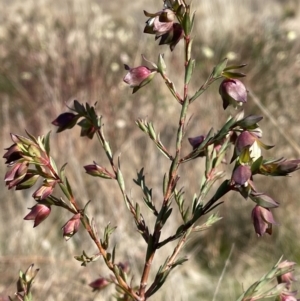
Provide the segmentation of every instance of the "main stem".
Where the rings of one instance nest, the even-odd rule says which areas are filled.
[[[169,169],[169,178],[167,188],[165,193],[160,211],[160,214],[158,214],[152,235],[149,236],[148,246],[147,249],[145,262],[140,284],[139,293],[141,300],[145,300],[150,296],[146,296],[146,289],[150,271],[155,254],[158,248],[161,231],[163,226],[160,219],[166,213],[175,188],[178,180],[178,168],[180,164],[180,156],[186,121],[187,111],[189,106],[188,91],[188,83],[184,83],[183,99],[176,139],[176,152]],[[184,37],[185,43],[185,72],[187,72],[188,63],[190,59],[190,50],[189,52],[190,36]],[[175,257],[178,256],[176,252]]]

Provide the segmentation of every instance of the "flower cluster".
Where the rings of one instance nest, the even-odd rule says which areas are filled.
[[[231,183],[233,189],[239,191],[242,196],[247,199],[249,197],[256,205],[252,212],[252,219],[257,236],[261,236],[265,233],[272,234],[272,225],[276,224],[270,209],[279,207],[279,203],[265,193],[258,192],[254,184],[254,175],[259,174],[266,176],[285,176],[292,172],[297,171],[300,167],[300,160],[288,160],[284,159],[274,160],[266,160],[262,155],[262,149],[269,149],[274,146],[265,145],[260,139],[262,136],[262,132],[258,127],[253,129],[245,129],[237,136],[235,140],[233,160],[235,160],[235,166],[232,174]]]
[[[71,191],[61,178],[54,162],[49,153],[50,151],[49,142],[50,136],[36,138],[27,133],[29,138],[18,135],[11,135],[14,144],[7,148],[4,157],[9,168],[5,176],[5,182],[9,189],[15,188],[16,190],[27,189],[34,186],[39,178],[43,179],[42,184],[33,192],[32,196],[37,203],[33,207],[29,208],[30,212],[24,217],[24,220],[34,220],[34,227],[36,227],[46,219],[50,215],[52,205],[64,207],[74,213],[74,208],[70,207],[61,199],[54,198],[53,194],[56,184],[58,184],[65,189],[70,198],[72,197]],[[77,212],[62,228],[64,237],[67,241],[78,231],[81,215]],[[71,115],[65,115],[56,119],[61,121],[67,116],[68,121]]]
[[[266,176],[286,176],[300,168],[300,159],[293,160],[279,159],[264,159],[262,153],[262,149],[268,150],[273,147],[265,144],[261,141],[262,135],[262,131],[257,124],[263,117],[251,115],[244,118],[243,111],[234,118],[230,119],[224,127],[216,135],[207,134],[206,136],[202,135],[194,137],[188,139],[193,148],[193,151],[197,156],[209,158],[208,148],[211,147],[214,154],[212,158],[213,162],[227,163],[223,157],[225,149],[232,145],[233,147],[233,155],[231,161],[234,165],[230,181],[228,180],[229,190],[237,191],[246,199],[250,198],[255,203],[255,207],[252,211],[252,220],[256,234],[261,237],[264,233],[272,234],[272,226],[277,224],[275,221],[271,211],[279,206],[278,202],[264,192],[259,192],[256,188],[254,182],[254,176],[258,174]],[[216,164],[213,163],[213,168],[210,174],[215,173]]]
[[[59,179],[55,170],[52,165],[49,153],[48,141],[49,135],[40,139],[34,139],[30,134],[28,138],[18,135],[10,135],[14,144],[7,148],[3,157],[6,159],[6,163],[10,169],[7,172],[4,180],[9,189],[15,188],[16,190],[27,189],[33,186],[41,175],[44,179],[42,185],[32,193],[32,197],[39,203],[32,207],[30,213],[24,217],[25,220],[34,220],[34,227],[38,226],[40,223],[48,217],[51,211],[51,203],[48,198],[52,193]],[[36,167],[34,170],[31,166]]]
[[[282,272],[283,273],[276,277],[279,284],[285,284],[285,289],[280,293],[279,297],[280,301],[298,301],[300,300],[295,297],[297,293],[297,291],[292,291],[291,288],[292,283],[296,281],[296,279],[292,273],[296,264],[295,262],[285,261],[281,262],[278,266],[278,269],[282,271]]]
[[[153,14],[144,11],[145,15],[150,18],[147,21],[145,26],[144,33],[150,34],[154,34],[156,39],[160,39],[159,45],[170,45],[170,50],[173,51],[175,47],[178,43],[184,36],[184,32],[181,24],[176,22],[175,23],[176,14],[173,10],[169,9],[163,9],[163,10]]]

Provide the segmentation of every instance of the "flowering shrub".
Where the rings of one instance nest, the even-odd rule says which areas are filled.
[[[220,220],[219,216],[211,211],[223,203],[223,198],[228,192],[238,193],[244,198],[253,201],[252,219],[256,235],[272,234],[272,227],[276,224],[271,211],[279,207],[279,203],[264,192],[258,191],[255,185],[256,175],[269,176],[286,176],[300,168],[300,159],[287,160],[283,158],[277,159],[265,158],[262,154],[262,149],[268,150],[272,147],[262,143],[262,131],[259,126],[262,117],[253,115],[245,116],[243,110],[236,111],[219,130],[202,133],[195,137],[185,138],[188,131],[188,113],[191,105],[215,82],[221,80],[219,91],[225,111],[231,104],[236,110],[247,102],[247,91],[241,79],[246,75],[238,71],[246,65],[227,66],[229,60],[225,59],[216,65],[207,79],[196,91],[191,91],[190,82],[194,75],[196,61],[192,57],[193,44],[192,33],[195,17],[190,5],[184,0],[165,0],[162,9],[156,13],[144,12],[147,18],[144,33],[155,35],[155,39],[160,39],[159,45],[167,44],[173,52],[178,43],[183,42],[185,52],[183,64],[185,69],[183,91],[179,92],[169,75],[163,54],[159,55],[156,63],[144,58],[149,67],[143,65],[131,68],[125,65],[127,72],[123,80],[136,92],[151,82],[155,75],[161,77],[179,109],[177,130],[174,134],[176,139],[174,149],[168,149],[161,140],[152,123],[142,119],[136,120],[136,125],[148,136],[170,164],[162,180],[163,191],[160,200],[154,199],[151,188],[147,186],[143,168],[138,172],[134,182],[142,190],[144,203],[156,219],[153,226],[144,217],[139,203],[135,203],[127,191],[122,171],[120,158],[116,159],[108,141],[105,136],[102,118],[97,112],[96,105],[82,104],[75,100],[69,112],[61,113],[52,123],[59,133],[71,129],[78,125],[81,129],[81,136],[91,139],[97,138],[107,156],[109,167],[94,162],[84,166],[86,173],[92,176],[115,181],[124,200],[124,206],[132,218],[146,246],[145,258],[140,275],[136,275],[132,281],[128,280],[130,269],[127,263],[115,263],[117,248],[110,245],[110,238],[116,228],[108,223],[100,238],[94,219],[89,217],[89,203],[83,204],[73,192],[72,186],[66,174],[66,164],[59,168],[50,154],[50,133],[44,136],[35,137],[27,132],[27,137],[11,133],[13,144],[7,148],[4,157],[9,168],[4,179],[8,189],[27,189],[36,185],[39,178],[43,181],[36,189],[32,196],[36,203],[24,219],[34,221],[34,227],[39,225],[51,214],[53,206],[72,213],[72,218],[67,220],[62,229],[63,237],[67,240],[76,234],[80,226],[84,227],[97,249],[97,253],[90,256],[84,252],[74,257],[84,266],[101,258],[106,263],[110,276],[103,275],[89,284],[94,291],[100,291],[110,285],[116,285],[117,300],[129,300],[144,301],[153,296],[162,286],[175,267],[183,264],[188,259],[180,255],[188,239],[199,231],[207,229]],[[295,279],[292,273],[296,263],[280,260],[272,269],[242,294],[237,301],[256,300],[273,297],[277,297],[281,300],[296,300],[296,292],[291,290],[291,284]],[[180,187],[180,166],[199,157],[205,157],[205,169],[198,194],[190,201],[184,198],[185,188]],[[16,296],[18,300],[32,300],[31,285],[38,272],[31,265],[25,273],[20,272]],[[151,280],[150,274],[153,260],[157,255],[157,251],[172,241],[177,241],[173,251],[165,260]],[[165,233],[165,226],[172,213],[176,208],[180,214],[182,221],[172,233]],[[231,175],[227,179],[222,167],[225,163],[232,167]],[[184,153],[182,147],[187,139],[191,145],[189,152]],[[59,188],[65,197],[56,197],[55,188]],[[230,162],[226,162],[228,153],[232,154]],[[207,198],[208,191],[213,191],[211,198]]]

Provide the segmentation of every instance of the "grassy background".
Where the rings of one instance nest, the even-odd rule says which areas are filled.
[[[162,177],[169,164],[134,124],[134,120],[140,117],[152,121],[167,146],[172,148],[180,109],[158,77],[148,86],[134,95],[122,81],[124,74],[123,63],[133,66],[141,64],[141,54],[154,61],[163,52],[168,63],[170,76],[177,85],[179,92],[182,87],[182,46],[178,45],[172,54],[165,45],[158,47],[152,36],[142,35],[145,19],[141,9],[153,12],[161,8],[161,0],[135,2],[127,0],[112,1],[80,0],[52,1],[44,0],[2,1],[3,8],[0,12],[0,61],[1,149],[11,144],[9,133],[24,134],[25,129],[37,136],[52,130],[52,155],[59,166],[68,161],[67,172],[75,192],[83,204],[92,199],[90,209],[100,232],[109,221],[118,227],[112,240],[117,246],[118,261],[128,261],[135,276],[134,281],[138,283],[144,256],[145,246],[131,221],[124,212],[125,207],[115,184],[86,176],[82,167],[94,160],[105,165],[105,159],[98,145],[86,139],[80,139],[78,130],[57,135],[50,122],[75,99],[92,104],[97,101],[99,112],[103,115],[107,136],[116,155],[121,154],[122,167],[127,180],[127,188],[135,201],[141,201],[141,195],[131,180],[140,168],[144,166],[149,186],[153,187],[153,193],[156,203],[160,203]],[[294,158],[299,157],[300,36],[300,1],[257,0],[210,1],[194,1],[197,19],[194,35],[194,53],[197,63],[191,89],[197,89],[207,77],[213,66],[226,56],[234,63],[247,63],[245,85],[254,97],[249,97],[246,113],[262,114],[262,109],[266,108],[265,119],[260,123],[264,133],[264,142],[277,145],[269,154]],[[257,239],[250,218],[253,203],[245,201],[236,194],[230,194],[218,211],[224,218],[212,228],[190,240],[185,251],[190,260],[171,275],[161,292],[157,293],[156,300],[211,300],[226,260],[232,247],[233,251],[217,297],[234,300],[241,292],[275,263],[281,255],[300,264],[299,173],[290,178],[270,179],[257,178],[258,186],[282,203],[274,216],[281,226],[275,227],[273,235]],[[41,269],[34,286],[35,300],[108,300],[107,292],[95,295],[87,285],[100,275],[108,275],[100,260],[84,269],[72,258],[85,250],[91,255],[96,251],[83,229],[67,243],[63,241],[60,228],[70,218],[54,209],[50,217],[33,231],[31,223],[22,220],[34,203],[31,197],[32,191],[19,192],[7,191],[2,181],[0,192],[0,301],[13,294],[18,270],[25,270],[32,262]],[[217,130],[227,118],[230,112],[223,112],[215,83],[191,108],[192,119],[189,128],[188,137],[206,133],[212,126]],[[199,160],[182,166],[180,184],[186,187],[186,200],[190,199],[197,190],[203,169],[203,161]],[[171,245],[159,251],[154,267],[158,267],[175,245]],[[175,213],[166,227],[172,233],[179,222]],[[0,167],[1,179],[7,170],[3,163]],[[146,218],[150,223],[154,220],[141,206]]]

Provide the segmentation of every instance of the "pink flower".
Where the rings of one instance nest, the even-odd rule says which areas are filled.
[[[40,200],[45,199],[52,194],[53,191],[56,183],[56,181],[50,181],[49,179],[49,181],[45,183],[41,186],[33,193],[32,197],[37,200]]]
[[[170,45],[171,52],[173,51],[178,42],[183,38],[184,32],[182,26],[178,23],[174,22],[176,18],[176,13],[168,8],[153,14],[144,11],[144,13],[147,17],[151,17],[146,21],[146,25],[143,33],[151,34],[155,34],[155,39],[160,39],[159,45],[165,44]]]
[[[233,105],[236,108],[247,102],[247,91],[244,85],[240,80],[236,79],[229,79],[227,78],[222,81],[219,88],[219,94],[221,95],[223,102],[223,108],[226,109],[229,105]]]
[[[263,146],[261,142],[259,140],[256,134],[248,131],[244,131],[237,137],[235,145],[235,155],[238,156],[242,155],[243,159],[245,160],[246,158],[251,159],[255,161],[257,159],[261,156],[261,147],[259,146]],[[250,152],[248,156],[243,156],[243,155],[245,151],[246,151]]]
[[[193,149],[195,149],[200,146],[200,144],[204,141],[205,137],[204,135],[199,135],[201,136],[192,137],[188,138],[189,143],[192,145]]]
[[[272,234],[272,224],[276,224],[276,223],[270,210],[261,206],[257,205],[258,206],[255,206],[252,212],[252,219],[255,230],[258,236],[262,236],[265,233]]]
[[[79,227],[80,223],[80,217],[81,217],[80,213],[76,213],[62,228],[63,232],[63,238],[64,236],[65,240],[69,240],[74,234],[78,232]]]
[[[233,172],[232,177],[232,181],[231,179],[232,184],[237,185],[237,187],[241,186],[245,186],[245,188],[248,184],[249,179],[250,180],[252,175],[250,167],[246,165],[238,165]]]
[[[80,116],[80,115],[77,114],[77,115],[71,112],[67,112],[60,114],[56,119],[52,121],[52,124],[58,127],[57,133],[58,132],[64,131],[64,130],[73,128],[76,124]]]
[[[130,68],[128,65],[124,65],[125,69],[129,71],[124,78],[123,81],[128,84],[133,88],[135,87],[139,87],[142,83],[144,81],[154,72],[152,70],[145,66],[139,66],[134,68]]]
[[[90,283],[89,286],[93,288],[93,291],[99,291],[101,290],[110,284],[110,282],[106,279],[102,277],[99,278]]]
[[[286,288],[289,290],[291,287],[292,282],[293,282],[297,281],[292,272],[293,271],[296,264],[295,262],[292,262],[285,260],[278,265],[278,269],[282,270],[283,271],[287,271],[287,272],[277,277],[277,280],[279,284],[282,283],[286,283]]]
[[[8,148],[6,148],[7,152],[3,155],[3,158],[6,159],[5,165],[6,164],[11,164],[18,160],[22,158],[22,152],[20,148],[17,144],[13,144]]]
[[[51,207],[43,204],[38,204],[29,209],[31,209],[31,210],[28,215],[27,214],[24,218],[24,220],[34,220],[34,226],[32,227],[36,227],[37,226],[48,217],[51,212]]]
[[[300,300],[296,298],[297,291],[290,292],[288,291],[284,291],[280,294],[279,299],[280,297],[280,301],[298,301]]]
[[[23,180],[27,173],[28,169],[28,162],[24,162],[20,163],[21,162],[17,163],[5,174],[4,182],[5,180],[7,187],[8,185],[8,189],[10,189],[14,187]]]

